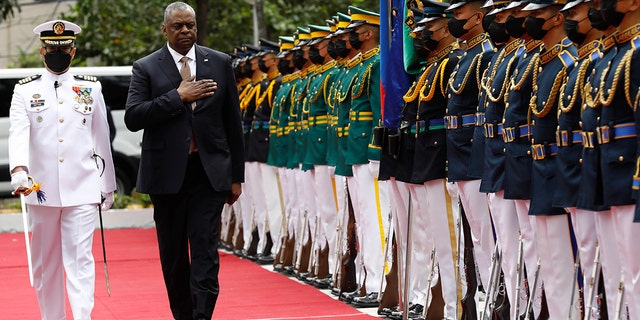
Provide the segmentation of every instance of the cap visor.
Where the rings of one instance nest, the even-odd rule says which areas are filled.
[[[530,3],[521,10],[526,11],[532,11],[545,8],[551,5],[552,4],[542,4]]]

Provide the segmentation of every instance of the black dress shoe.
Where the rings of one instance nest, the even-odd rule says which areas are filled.
[[[395,306],[390,308],[388,307],[378,310],[378,315],[384,316],[388,316],[392,314],[394,312],[398,312],[399,310],[399,306]]]
[[[422,316],[422,315],[424,308],[422,305],[418,304],[413,304],[409,309],[407,316],[408,319],[417,320],[425,319]]]
[[[314,286],[319,289],[326,289],[330,287],[331,285],[332,279],[330,274],[328,277],[321,279],[315,279],[312,284]]]
[[[352,292],[343,292],[338,299],[346,303],[351,303],[355,297],[361,297],[360,288],[359,288]]]
[[[274,258],[271,254],[267,255],[262,255],[262,254],[258,256],[257,263],[263,265],[271,264],[274,262]]]
[[[373,292],[368,294],[363,297],[355,297],[351,303],[354,307],[358,308],[377,307],[379,306],[379,303],[377,299],[378,298],[378,294],[377,292]]]
[[[243,250],[233,250],[233,254],[237,256],[243,258],[241,257],[245,257],[244,256]]]
[[[278,272],[279,272],[279,273],[283,271],[283,265],[281,264],[277,264],[273,267],[273,271]]]
[[[331,294],[335,296],[340,296],[340,289],[338,288],[333,287],[332,289],[331,287]]]

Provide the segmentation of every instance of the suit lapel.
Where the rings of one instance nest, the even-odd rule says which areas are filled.
[[[208,53],[201,49],[201,47],[195,44],[196,62],[196,80],[205,79],[211,79],[214,73],[212,64],[209,58]],[[205,98],[198,101],[194,110],[194,112],[204,107],[208,98]]]
[[[174,87],[178,88],[182,79],[176,65],[174,60],[170,53],[167,44],[161,49],[161,53],[158,58],[160,67],[160,69],[171,82]]]

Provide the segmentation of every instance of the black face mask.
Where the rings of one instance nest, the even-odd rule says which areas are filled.
[[[438,47],[440,40],[437,40],[433,39],[434,32],[430,30],[426,29],[424,29],[421,36],[423,45],[429,50],[432,51],[436,49]]]
[[[567,37],[574,43],[578,45],[583,44],[585,40],[587,35],[586,33],[582,33],[578,31],[578,26],[580,22],[581,21],[578,21],[566,19],[564,23],[564,27],[567,34]]]
[[[468,33],[469,30],[465,29],[464,30],[464,26],[468,21],[468,19],[462,20],[460,20],[453,18],[448,21],[448,26],[450,34],[456,38],[459,38],[463,36]]]
[[[533,39],[537,40],[541,40],[547,34],[548,30],[543,30],[543,26],[547,20],[543,18],[537,18],[530,16],[525,19],[525,30]]]
[[[309,50],[309,58],[311,61],[313,63],[317,65],[322,65],[324,62],[325,58],[321,55],[320,56],[320,51],[318,48],[312,47]]]
[[[244,64],[243,68],[243,72],[245,76],[246,77],[250,78],[252,77],[254,72],[253,72],[251,63],[248,61]]]
[[[293,54],[292,61],[294,66],[298,69],[302,69],[306,63],[308,59],[304,58],[304,51],[301,49],[298,50],[296,50]]]
[[[625,13],[618,12],[616,9],[617,0],[602,0],[601,3],[601,9],[602,15],[607,22],[613,26],[618,27],[624,17]]]
[[[510,35],[506,32],[506,23],[497,23],[499,22],[492,21],[488,28],[487,32],[494,43],[505,43],[510,39]]]
[[[511,36],[515,38],[519,38],[523,36],[526,31],[523,25],[525,18],[526,17],[516,18],[512,16],[509,16],[506,21],[505,25],[507,33]]]
[[[592,7],[590,7],[588,13],[588,18],[590,22],[592,27],[596,28],[598,30],[603,31],[607,30],[610,26],[610,24],[604,17],[602,11],[596,9]]]
[[[425,60],[428,55],[429,51],[423,46],[423,42],[421,38],[415,37],[412,42],[414,51],[420,60]]]
[[[46,53],[44,57],[45,63],[48,68],[55,73],[59,73],[63,72],[69,68],[71,63],[71,55],[68,53],[64,53],[59,50],[53,53]]]
[[[336,43],[332,41],[328,44],[327,48],[327,52],[330,57],[334,59],[336,59],[338,58],[338,54],[336,48]]]
[[[348,56],[349,55],[351,50],[348,47],[347,49],[346,41],[343,39],[338,39],[335,43],[336,52],[340,58],[341,57],[344,58]]]
[[[293,72],[292,68],[293,69],[290,65],[290,60],[285,60],[283,59],[279,61],[277,67],[280,73],[284,75],[292,73]]]
[[[263,73],[267,73],[269,71],[269,67],[267,67],[265,61],[263,60],[259,60],[258,65],[259,68]]]
[[[363,41],[359,40],[359,33],[357,33],[354,29],[349,35],[349,41],[353,49],[359,50],[362,47]]]
[[[243,66],[237,65],[234,68],[234,74],[236,79],[240,79],[244,78],[244,75],[242,67]]]
[[[489,32],[490,27],[491,23],[495,20],[495,14],[489,15],[484,14],[482,21],[482,25],[483,29],[485,32]]]

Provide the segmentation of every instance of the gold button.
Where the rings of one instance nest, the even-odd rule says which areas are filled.
[[[39,123],[43,121],[43,118],[40,116],[39,115],[36,119],[37,122]]]
[[[582,164],[583,161],[581,157],[579,160],[580,165],[581,164]]]
[[[542,72],[542,67],[539,67],[539,72]]]
[[[438,141],[436,141],[435,140],[434,145],[438,145]]]
[[[527,150],[527,155],[531,155],[531,150]]]
[[[64,118],[60,118],[59,121],[61,123],[65,122],[64,121]]]
[[[624,161],[624,157],[623,156],[619,156],[619,160],[618,158],[619,162],[623,162]]]
[[[61,99],[59,100],[58,101],[59,104],[63,104],[65,102]]]
[[[506,148],[503,148],[503,152],[507,153],[506,152]]]
[[[58,140],[59,142],[63,142],[65,140],[63,138],[59,138]]]
[[[62,157],[60,157],[59,160],[60,163],[63,163],[64,162],[64,158]]]

